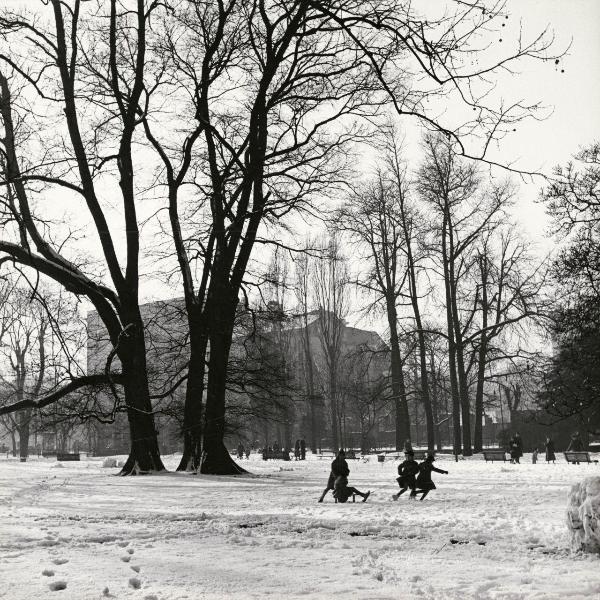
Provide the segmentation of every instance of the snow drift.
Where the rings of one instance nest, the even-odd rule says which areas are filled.
[[[570,532],[572,550],[582,550],[587,552],[600,554],[600,476],[586,477],[580,482],[572,486],[568,499],[567,522]]]

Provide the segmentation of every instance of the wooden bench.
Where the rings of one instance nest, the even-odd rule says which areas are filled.
[[[264,460],[272,459],[288,461],[290,460],[290,453],[285,451],[269,451],[265,450],[262,454]]]
[[[492,462],[497,461],[501,461],[506,462],[506,452],[503,450],[485,450],[482,452],[485,462],[491,461]]]
[[[80,461],[80,454],[78,453],[57,453],[56,456],[57,461]]]
[[[577,464],[582,463],[597,463],[599,460],[591,460],[589,452],[583,451],[565,451],[564,454],[567,463]]]

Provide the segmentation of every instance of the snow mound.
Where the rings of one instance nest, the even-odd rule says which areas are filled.
[[[56,464],[52,465],[51,469],[52,468],[64,468],[64,465],[62,463],[58,462]]]
[[[600,553],[600,476],[593,476],[584,479],[572,487],[568,497],[567,518],[567,524],[570,531],[572,550],[581,550],[592,553]]]
[[[103,460],[102,465],[103,468],[113,468],[117,467],[117,459],[112,457],[108,457]]]

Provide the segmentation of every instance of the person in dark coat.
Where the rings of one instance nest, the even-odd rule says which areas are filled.
[[[400,496],[410,488],[411,492],[415,490],[416,484],[416,477],[419,472],[419,465],[414,459],[414,451],[408,451],[405,456],[405,460],[398,465],[398,476],[397,481],[401,490],[392,496],[393,500],[397,501]]]
[[[298,438],[295,442],[294,454],[295,460],[299,460],[300,458],[300,441]]]
[[[549,437],[547,437],[545,443],[545,458],[546,462],[551,462],[555,463],[556,458],[555,453],[555,448],[553,440]]]
[[[511,439],[509,443],[509,450],[511,459],[511,463],[520,464],[520,458],[522,455],[522,441],[519,435],[515,434]]]
[[[305,461],[306,457],[306,443],[304,438],[300,438],[300,459]]]
[[[241,441],[240,441],[237,448],[237,455],[239,460],[243,459],[244,453],[244,447]]]
[[[348,485],[348,477],[340,476],[335,479],[334,486],[333,495],[336,500],[341,503],[345,503],[351,495],[360,495],[365,503],[371,493],[369,490],[365,493],[361,492],[356,488]]]
[[[338,477],[345,477],[347,481],[350,472],[348,465],[345,459],[345,450],[340,449],[336,458],[331,462],[331,469],[327,485],[318,502],[323,502],[324,498],[329,490],[335,490],[335,482]]]
[[[583,451],[584,449],[583,443],[581,439],[580,435],[578,431],[577,431],[572,434],[570,442],[567,451]]]
[[[444,474],[448,474],[448,471],[434,467],[433,464],[435,458],[432,454],[428,454],[427,458],[419,466],[419,472],[416,479],[416,488],[411,492],[410,497],[415,499],[417,493],[421,493],[422,495],[420,499],[422,501],[428,494],[430,490],[437,489],[431,478],[432,471]]]
[[[410,439],[406,439],[404,443],[403,450],[405,454],[410,453],[408,452],[413,452],[413,448]]]
[[[518,457],[519,458],[523,456],[523,442],[521,437],[519,433],[517,431],[514,436],[514,440],[517,447],[517,451]],[[517,459],[517,463],[519,462]]]

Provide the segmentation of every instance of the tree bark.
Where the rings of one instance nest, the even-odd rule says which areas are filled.
[[[151,473],[165,470],[160,455],[152,405],[149,392],[143,324],[139,312],[134,309],[127,314],[130,318],[118,346],[117,354],[121,362],[123,378],[123,389],[129,425],[131,447],[129,456],[120,473],[122,475],[134,475]]]
[[[210,329],[209,372],[206,403],[203,454],[201,469],[201,474],[226,475],[245,473],[246,471],[234,461],[224,444],[225,430],[226,407],[225,400],[228,363],[233,332],[233,326],[237,302],[237,298],[232,298],[226,283],[218,280],[219,272],[218,268],[214,272],[213,289],[214,296],[209,297],[209,312],[211,325]]]
[[[402,366],[402,361],[397,328],[397,316],[394,298],[386,297],[388,324],[390,331],[391,368],[392,382],[392,392],[394,400],[395,420],[395,446],[397,451],[402,450],[405,441],[410,439],[410,421],[404,376]]]
[[[205,384],[206,353],[208,342],[208,333],[201,320],[201,315],[195,314],[187,317],[190,325],[190,352],[184,412],[183,431],[183,455],[176,471],[191,471],[196,472],[201,466],[202,459],[203,427],[203,399]]]

